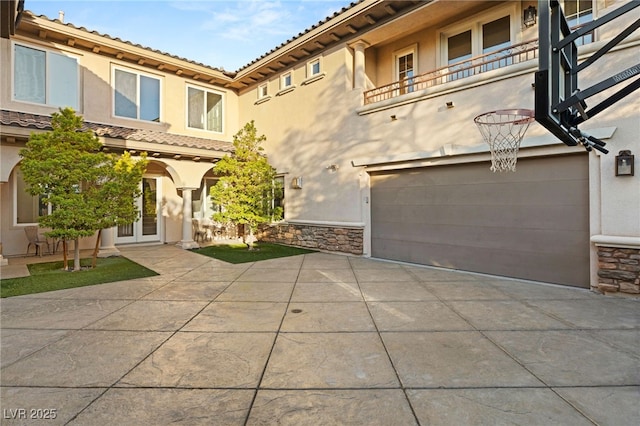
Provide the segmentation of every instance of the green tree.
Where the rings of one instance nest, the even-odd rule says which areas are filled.
[[[125,151],[121,156],[107,155],[107,164],[111,165],[104,170],[108,173],[99,180],[99,196],[93,199],[96,216],[98,220],[98,234],[93,255],[93,267],[95,267],[102,230],[110,227],[130,224],[138,220],[140,213],[132,201],[142,195],[140,184],[148,163],[145,152],[141,153],[141,158],[137,160],[132,159],[130,153]]]
[[[267,138],[263,135],[258,136],[253,120],[244,126],[233,138],[233,143],[235,150],[233,156],[223,157],[214,167],[214,172],[220,177],[217,183],[210,189],[210,194],[215,203],[220,207],[220,211],[212,216],[216,221],[247,225],[249,230],[249,235],[246,241],[249,249],[253,249],[253,244],[255,240],[254,234],[259,224],[278,218],[280,213],[272,208],[274,188],[275,169],[268,163],[267,159],[262,153],[263,149],[261,145]]]
[[[82,131],[83,119],[70,108],[65,108],[52,115],[52,131],[39,134],[32,134],[25,149],[21,150],[21,169],[30,194],[41,196],[43,201],[52,205],[52,214],[39,217],[39,225],[52,229],[45,234],[50,237],[62,239],[64,247],[64,267],[67,267],[66,250],[66,241],[75,240],[74,270],[80,270],[79,238],[94,235],[96,231],[119,224],[135,221],[139,214],[131,198],[139,195],[138,185],[146,167],[146,158],[138,162],[132,161],[128,154],[120,157],[101,151],[102,145],[96,136],[89,130]]]

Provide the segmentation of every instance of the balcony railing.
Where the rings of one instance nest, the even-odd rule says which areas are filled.
[[[506,67],[538,58],[538,39],[511,46],[505,49],[496,51],[437,69],[421,75],[408,77],[396,82],[375,88],[364,92],[364,103],[369,104],[393,98],[402,95],[426,89],[446,83]]]

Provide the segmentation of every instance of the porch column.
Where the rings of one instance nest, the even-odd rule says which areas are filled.
[[[199,244],[193,240],[192,231],[192,191],[196,188],[182,188],[182,195],[183,201],[182,212],[183,216],[182,225],[182,240],[176,245],[186,250],[187,249],[200,248]]]
[[[363,40],[359,40],[350,45],[354,50],[354,89],[364,90],[366,85],[365,62],[365,49],[370,45]]]
[[[104,258],[109,257],[115,257],[121,255],[119,250],[115,246],[115,236],[117,231],[117,227],[113,227],[109,228],[102,229],[100,245],[98,253],[98,257]]]
[[[2,242],[0,239],[0,266],[3,266],[8,265],[8,259],[4,258],[3,255],[2,246]],[[6,181],[2,180],[4,181],[0,181],[0,190],[4,188],[1,188],[5,185]],[[12,167],[8,169],[10,170],[13,168]],[[3,167],[4,169],[4,165],[3,163]]]

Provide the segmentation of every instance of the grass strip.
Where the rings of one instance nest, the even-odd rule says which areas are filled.
[[[192,250],[193,252],[230,263],[235,264],[260,261],[264,260],[292,256],[316,252],[313,250],[268,243],[254,243],[255,250],[249,250],[245,244],[214,245]]]
[[[111,257],[109,258],[99,258],[95,269],[83,269],[79,271],[69,272],[62,269],[63,265],[62,261],[43,263],[27,264],[31,276],[0,280],[0,294],[1,298],[86,286],[153,276],[159,275],[157,273],[134,262],[124,257]],[[81,259],[81,267],[90,266],[92,258]]]

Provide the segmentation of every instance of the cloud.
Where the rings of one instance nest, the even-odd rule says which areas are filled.
[[[200,23],[200,29],[209,33],[214,37],[230,40],[235,40],[248,42],[265,36],[284,35],[291,34],[295,27],[295,18],[291,12],[291,4],[284,4],[279,1],[267,1],[253,0],[251,1],[240,1],[232,3],[213,3],[208,12],[208,17]]]

